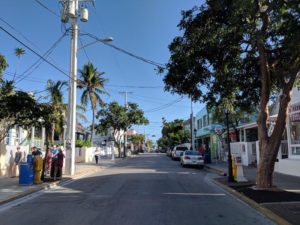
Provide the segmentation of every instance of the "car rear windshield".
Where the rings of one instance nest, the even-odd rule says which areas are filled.
[[[176,151],[177,150],[185,151],[189,149],[186,147],[176,147]]]
[[[199,155],[201,154],[197,151],[187,151],[186,150],[185,155]]]

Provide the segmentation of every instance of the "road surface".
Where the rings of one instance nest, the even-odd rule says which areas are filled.
[[[78,180],[65,186],[46,191],[34,198],[19,204],[9,209],[0,211],[0,225],[193,225],[242,225],[274,224],[254,210],[224,191],[211,181],[214,175],[204,170],[192,168],[181,168],[178,161],[174,161],[162,154],[141,154],[135,157],[123,160],[115,166],[93,175]]]

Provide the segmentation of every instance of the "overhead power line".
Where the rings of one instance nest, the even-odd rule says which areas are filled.
[[[159,63],[152,60],[147,59],[143,57],[139,56],[128,51],[118,47],[112,44],[102,41],[96,36],[89,33],[84,34],[82,35],[86,35],[112,48],[123,53],[139,60],[152,65],[157,66],[155,67],[165,68],[165,64]]]
[[[36,69],[40,66],[43,61],[40,57],[36,62],[20,75],[19,76],[20,79],[17,83],[24,79],[21,78],[23,76],[27,77]],[[65,29],[65,31],[63,34],[53,45],[43,56],[46,58],[48,58],[48,57],[53,61],[54,61],[50,56],[50,55],[59,42],[64,38],[69,30],[70,29]],[[30,40],[13,26],[6,21],[2,18],[0,16],[0,20],[13,30],[17,32],[19,34],[27,41],[38,49],[40,50],[38,46],[37,46]],[[33,70],[29,72],[29,73],[25,75],[31,68]],[[35,66],[36,65],[38,66]]]
[[[38,0],[35,0],[35,2],[36,2],[42,7],[51,13],[58,17],[60,17],[60,15],[59,15],[54,11],[49,8],[44,4]]]
[[[19,34],[27,41],[34,46],[38,48],[35,44],[36,43],[34,43],[30,40],[24,35],[13,27],[13,26],[6,21],[2,18],[0,16],[0,20],[13,30],[17,32]]]
[[[16,80],[16,84],[20,82],[30,75],[31,74],[42,64],[43,61],[40,57],[39,59],[26,70],[25,70],[19,78],[19,79]],[[65,37],[68,30],[66,30],[64,34],[55,42],[43,56],[45,59],[48,58],[53,51],[57,46],[63,39]]]
[[[5,29],[1,26],[0,25],[0,29],[10,36],[11,37],[22,45],[36,55],[48,64],[64,75],[71,79],[73,79],[70,76],[61,69],[46,59],[41,55],[34,50],[30,47],[21,41]]]
[[[107,85],[105,86],[112,87],[117,87],[128,88],[132,88],[147,89],[152,89],[163,88],[163,86],[142,86],[126,85]]]
[[[149,113],[159,111],[169,107],[181,101],[182,101],[183,97],[181,97],[173,101],[168,103],[155,108],[148,110],[143,111],[146,113]]]
[[[87,61],[91,61],[86,51],[85,47],[83,47],[83,50],[87,59],[89,60]],[[84,46],[82,41],[80,37],[79,36],[79,40],[82,46]]]

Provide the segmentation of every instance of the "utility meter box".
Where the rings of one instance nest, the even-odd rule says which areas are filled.
[[[234,162],[236,170],[236,175],[235,180],[238,182],[247,182],[247,180],[244,176],[243,169],[242,159],[241,155],[237,154],[232,158],[234,158]]]
[[[238,164],[242,165],[242,157],[240,156],[235,156],[234,160],[235,158],[235,164],[238,165],[240,165]]]

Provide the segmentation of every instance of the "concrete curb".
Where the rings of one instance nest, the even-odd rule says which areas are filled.
[[[64,180],[52,182],[53,183],[44,183],[40,185],[42,186],[38,186],[35,188],[31,188],[33,189],[27,190],[25,191],[14,195],[7,198],[8,199],[0,200],[0,205],[2,205],[15,200],[21,198],[22,198],[29,195],[39,191],[44,190],[51,188],[55,186],[58,186],[59,183],[70,179],[64,179]]]
[[[101,171],[107,168],[111,167],[112,166],[104,167],[100,166],[100,167],[85,171],[81,172],[78,173],[73,176],[69,177],[66,177],[61,180],[54,181],[50,183],[43,183],[34,188],[19,193],[9,197],[3,200],[0,200],[0,206],[15,200],[25,197],[29,195],[40,191],[50,189],[59,186],[59,185],[71,180],[76,180],[81,178]],[[115,163],[116,164],[123,161],[124,160],[116,160]],[[124,159],[128,159],[132,157],[127,157]]]
[[[279,225],[293,225],[281,217],[274,213],[270,210],[257,203],[251,199],[233,189],[215,180],[212,181],[224,189],[228,192],[242,201],[259,212],[263,215],[268,218],[274,222]],[[215,172],[215,173],[219,174],[224,175],[224,172],[225,171],[214,168],[205,165],[205,168],[209,171]]]
[[[231,194],[233,195],[247,204],[253,208],[258,211],[266,217],[273,221],[274,222],[279,225],[293,225],[281,217],[274,213],[270,210],[262,206],[251,199],[247,197],[225,185],[215,180],[214,181],[215,183],[220,186]]]
[[[215,173],[222,176],[226,176],[227,174],[224,170],[216,168],[211,167],[208,165],[204,165],[204,168],[208,171]]]

